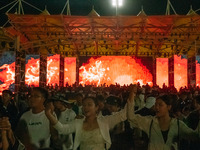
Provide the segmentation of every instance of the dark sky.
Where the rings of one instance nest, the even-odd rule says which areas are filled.
[[[164,15],[166,10],[167,0],[123,0],[124,2],[123,6],[119,10],[119,15],[137,15],[141,9],[142,5],[147,15]],[[111,4],[111,0],[70,0],[71,14],[74,15],[79,15],[84,16],[88,14],[91,10],[93,5],[95,6],[95,10],[102,16],[111,16],[115,15],[115,9]],[[60,14],[63,8],[66,1],[67,0],[24,0],[27,2],[37,7],[42,10],[44,10],[46,4],[48,11],[52,14]],[[200,0],[171,0],[171,2],[173,6],[177,13],[177,14],[184,15],[189,11],[190,7],[191,4],[193,8],[193,10],[196,10],[200,8]],[[25,14],[39,14],[39,11],[36,10],[27,5],[28,4],[23,3]],[[8,7],[0,11],[0,26],[5,20],[5,15],[2,15],[10,8]],[[0,7],[4,6],[9,3],[15,1],[13,0],[0,0]],[[13,8],[10,12],[14,12],[17,8]],[[200,14],[200,11],[198,11],[198,14]]]

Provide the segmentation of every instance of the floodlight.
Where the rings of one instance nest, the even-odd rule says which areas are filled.
[[[123,4],[123,0],[112,0],[112,5],[116,7],[121,7]]]

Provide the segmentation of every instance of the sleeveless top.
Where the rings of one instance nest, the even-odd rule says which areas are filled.
[[[100,129],[98,128],[90,131],[88,131],[82,130],[81,137],[80,150],[105,150],[105,142],[100,132]]]

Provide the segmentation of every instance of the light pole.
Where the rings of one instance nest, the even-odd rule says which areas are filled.
[[[112,5],[116,7],[116,16],[118,16],[118,8],[122,6],[123,0],[112,0]]]

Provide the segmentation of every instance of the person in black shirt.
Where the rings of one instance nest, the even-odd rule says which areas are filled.
[[[0,103],[0,117],[8,117],[11,125],[12,130],[15,130],[16,126],[18,122],[18,110],[12,98],[13,98],[13,95],[11,91],[9,90],[4,90],[2,93],[2,99]]]
[[[188,126],[189,127],[193,129],[193,130],[197,129],[198,131],[200,135],[200,129],[198,129],[197,128],[200,118],[200,95],[197,95],[194,100],[195,100],[195,110],[189,114],[189,115],[186,120],[186,122]],[[191,141],[190,144],[190,150],[200,150],[200,141]]]

